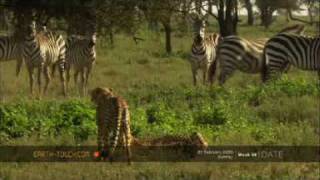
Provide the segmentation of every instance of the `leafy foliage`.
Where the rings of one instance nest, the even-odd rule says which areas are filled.
[[[211,144],[312,144],[317,143],[316,138],[305,142],[301,138],[305,132],[311,137],[316,137],[314,128],[318,122],[317,102],[309,98],[320,94],[319,87],[315,84],[311,84],[301,80],[291,80],[283,79],[265,86],[249,86],[244,89],[223,88],[219,87],[207,88],[177,88],[173,89],[164,87],[150,88],[147,94],[143,93],[144,97],[139,95],[140,88],[133,89],[127,98],[130,103],[132,133],[136,137],[154,137],[178,134],[182,135],[197,131],[205,135]],[[35,135],[42,137],[67,135],[77,141],[85,141],[90,137],[96,135],[95,110],[91,103],[84,100],[71,100],[66,101],[37,101],[2,104],[0,108],[0,138],[7,139]],[[281,137],[280,131],[284,132],[283,136],[294,136],[288,142]],[[292,132],[299,127],[304,127],[303,131]],[[147,97],[152,98],[145,103],[139,97],[143,99]]]

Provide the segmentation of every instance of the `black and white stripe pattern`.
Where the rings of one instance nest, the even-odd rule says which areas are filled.
[[[20,71],[23,60],[22,59],[21,45],[15,37],[11,36],[0,36],[0,62],[3,61],[17,60],[16,75],[18,76]]]
[[[193,80],[194,85],[198,84],[197,83],[197,73],[199,69],[201,69],[203,73],[203,84],[206,84],[210,65],[214,63],[216,52],[216,47],[218,43],[220,35],[215,33],[213,34],[205,35],[205,21],[200,19],[196,19],[193,25],[194,27],[194,39],[191,50],[191,56],[190,61]]]
[[[67,82],[69,82],[70,78],[70,69],[73,68],[74,70],[74,79],[76,86],[78,83],[78,77],[80,73],[81,81],[80,87],[82,95],[86,94],[88,82],[89,77],[96,59],[96,51],[95,47],[96,41],[96,34],[94,34],[89,37],[72,36],[67,39],[66,65],[67,78]]]
[[[25,39],[23,45],[23,54],[29,75],[30,81],[30,90],[33,94],[33,83],[34,79],[33,77],[34,69],[38,69],[37,74],[39,91],[41,95],[41,73],[43,73],[46,81],[44,88],[44,94],[47,89],[51,79],[49,70],[51,65],[58,65],[59,67],[60,77],[62,85],[63,94],[66,95],[65,80],[64,70],[65,62],[65,42],[62,36],[54,34],[49,32],[44,34],[37,34],[36,31],[34,22],[27,25],[25,30],[26,34]]]
[[[313,71],[318,71],[320,77],[320,36],[312,38],[313,37],[307,37],[291,34],[281,33],[271,38],[267,43],[264,49],[264,55],[263,53],[264,61],[264,69],[262,73],[262,79],[264,82],[272,78],[276,77],[277,74],[282,73],[287,65],[291,64],[299,69]]]
[[[218,77],[220,86],[225,83],[228,78],[232,76],[233,73],[237,70],[247,73],[255,74],[261,72],[262,65],[261,54],[262,54],[264,45],[267,39],[262,39],[254,41],[250,41],[246,39],[236,36],[231,36],[224,38],[222,43],[218,47],[217,59],[219,66],[220,71],[219,78]],[[210,74],[210,76],[214,76],[214,74]],[[216,69],[216,67],[213,68]]]
[[[238,70],[245,73],[253,74],[260,73],[262,69],[263,65],[262,55],[264,46],[268,39],[248,40],[244,38],[237,36],[230,36],[222,38],[224,39],[219,45],[217,49],[217,62],[211,66],[217,66],[218,63],[220,72],[218,77],[220,85],[224,84],[228,78],[232,76],[234,72]],[[284,28],[279,33],[283,32],[299,34],[303,33],[304,29],[304,25],[295,25]],[[215,75],[217,67],[210,67],[210,79],[214,79],[214,75]],[[283,68],[288,71],[289,66],[287,66]]]

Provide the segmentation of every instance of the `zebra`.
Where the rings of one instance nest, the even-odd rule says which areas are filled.
[[[34,79],[33,75],[34,73],[34,69],[37,69],[37,77],[40,96],[41,94],[41,73],[43,73],[46,81],[43,92],[46,93],[49,84],[51,79],[50,72],[50,66],[54,65],[58,65],[59,69],[63,95],[66,96],[65,71],[64,67],[65,65],[65,42],[62,36],[49,32],[45,34],[37,34],[36,29],[35,22],[27,23],[27,24],[24,28],[25,35],[23,45],[23,57],[27,66],[29,76],[30,90],[31,94],[33,94],[33,85]]]
[[[194,19],[193,27],[194,29],[194,38],[191,50],[191,56],[189,60],[190,64],[191,64],[191,68],[193,79],[193,83],[196,87],[197,81],[197,73],[199,69],[201,69],[203,73],[203,84],[206,84],[210,65],[213,63],[215,63],[214,59],[216,54],[215,49],[218,43],[220,36],[219,34],[215,33],[205,36],[205,27],[206,23],[204,19],[197,17],[199,18]]]
[[[81,78],[81,83],[79,87],[80,87],[82,95],[86,94],[88,84],[88,80],[94,64],[96,60],[96,51],[95,47],[96,43],[96,35],[94,32],[90,37],[72,36],[68,37],[67,41],[66,62],[66,66],[67,84],[69,83],[70,79],[70,74],[71,66],[74,70],[74,79],[75,85],[78,85],[78,79],[79,73]]]
[[[289,64],[291,64],[299,69],[313,71],[318,71],[318,75],[320,80],[320,36],[314,37],[308,37],[292,34],[282,33],[273,37],[266,43],[263,54],[264,61],[262,74],[262,81],[265,82],[273,78],[277,78],[279,74],[283,72],[285,67]]]
[[[22,59],[21,44],[16,37],[12,36],[0,36],[0,62],[15,60],[17,61],[16,66],[16,76],[18,76],[19,75],[23,60]]]
[[[217,63],[212,64],[210,68],[209,77],[210,81],[213,81],[218,65],[220,71],[218,79],[220,85],[223,85],[233,74],[236,70],[246,73],[253,74],[261,73],[263,65],[262,56],[264,46],[268,39],[264,38],[255,40],[249,40],[238,36],[232,35],[234,36],[228,36],[223,38],[222,42],[218,45],[217,50],[217,54],[216,59]],[[289,33],[302,34],[304,30],[305,26],[297,24],[297,25],[290,26],[281,30],[280,33],[284,32]],[[288,65],[285,69],[287,72],[290,66]]]

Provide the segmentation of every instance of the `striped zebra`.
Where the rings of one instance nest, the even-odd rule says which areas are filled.
[[[314,37],[307,37],[293,34],[281,33],[271,38],[266,44],[263,55],[264,60],[264,64],[262,74],[262,81],[265,82],[272,78],[276,78],[284,71],[285,67],[289,64],[303,70],[318,71],[318,75],[320,79],[320,36]]]
[[[74,79],[75,85],[78,85],[79,74],[80,74],[81,80],[80,88],[81,92],[82,95],[86,94],[88,83],[89,77],[96,59],[96,51],[95,47],[96,41],[96,35],[95,33],[90,37],[72,36],[68,37],[67,41],[66,62],[67,84],[70,80],[70,71],[72,67],[74,70]]]
[[[32,23],[27,24],[24,28],[25,35],[24,39],[23,48],[23,57],[25,61],[29,75],[30,85],[30,90],[31,94],[33,94],[34,70],[37,69],[37,78],[40,95],[41,93],[41,73],[43,73],[45,78],[45,84],[43,93],[46,93],[49,84],[51,79],[50,72],[50,66],[55,65],[59,66],[60,77],[61,81],[63,94],[66,95],[65,74],[64,70],[65,62],[65,42],[62,36],[54,34],[49,32],[45,34],[37,34],[36,31],[35,23],[33,20]]]
[[[268,39],[266,38],[254,40],[248,40],[244,38],[237,36],[227,36],[229,37],[224,37],[222,41],[217,48],[217,55],[216,59],[217,63],[212,64],[212,67],[210,67],[209,78],[212,82],[213,81],[218,65],[220,71],[218,79],[220,85],[223,85],[226,81],[228,79],[234,74],[234,72],[238,70],[245,73],[254,74],[261,73],[263,65],[262,55],[264,46]],[[280,31],[281,34],[283,32],[299,34],[303,33],[304,29],[304,25],[294,25],[285,28]],[[285,69],[286,71],[290,68],[286,65]]]
[[[188,60],[190,61],[193,80],[194,85],[198,84],[197,83],[197,73],[199,69],[201,69],[203,73],[203,84],[206,84],[210,65],[215,62],[216,51],[215,50],[219,40],[219,34],[215,33],[207,35],[205,35],[205,27],[206,23],[203,19],[199,18],[195,19],[193,24],[194,32],[194,38],[191,50],[191,58]]]
[[[23,60],[22,61],[21,44],[14,36],[0,36],[0,62],[15,60],[17,60],[16,71],[16,76],[18,76],[19,75]]]

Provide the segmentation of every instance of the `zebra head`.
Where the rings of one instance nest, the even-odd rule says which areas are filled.
[[[206,21],[199,18],[200,19],[196,19],[193,24],[193,28],[194,36],[197,37],[197,36],[203,39],[204,39],[205,35],[205,33]]]
[[[90,41],[89,43],[89,47],[92,47],[96,45],[96,33],[93,33],[89,39]]]
[[[25,31],[26,35],[25,37],[28,41],[29,40],[35,39],[36,35],[36,26],[35,21],[33,21],[25,27]]]
[[[47,33],[48,32],[47,27],[46,25],[39,25],[39,23],[36,27],[36,32],[39,33]]]
[[[200,36],[203,39],[205,36],[205,30],[207,22],[207,17],[209,16],[205,15],[204,16],[197,13],[192,13],[190,17],[191,17],[193,25],[193,29],[194,37]]]

